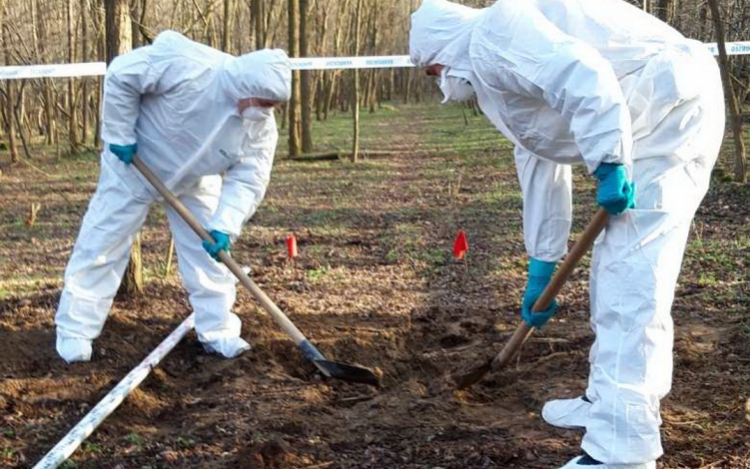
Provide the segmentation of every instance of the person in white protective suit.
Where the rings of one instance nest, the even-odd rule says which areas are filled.
[[[290,98],[291,72],[288,56],[281,50],[262,50],[235,57],[194,42],[168,30],[158,35],[155,42],[114,59],[105,76],[102,122],[103,151],[98,186],[87,210],[65,274],[65,283],[56,315],[57,351],[66,362],[90,361],[93,340],[100,334],[127,265],[132,242],[143,225],[152,203],[161,197],[130,163],[135,152],[210,232],[216,243],[203,243],[174,210],[167,206],[166,212],[175,243],[181,277],[196,315],[195,326],[198,337],[207,350],[232,358],[251,347],[240,337],[241,321],[230,311],[235,301],[235,279],[218,258],[218,251],[228,249],[263,199],[269,181],[278,135],[272,106]]]
[[[652,469],[663,452],[660,437],[660,400],[671,389],[673,326],[670,310],[691,221],[708,188],[711,171],[717,157],[724,128],[724,105],[719,69],[704,44],[686,38],[664,23],[621,0],[500,0],[486,9],[475,9],[441,0],[425,0],[412,17],[409,52],[414,63],[436,77],[446,99],[462,100],[475,96],[483,112],[512,143],[523,196],[524,241],[530,258],[528,283],[522,302],[522,318],[532,326],[541,327],[554,312],[530,313],[530,308],[549,281],[557,261],[565,254],[572,220],[571,163],[582,163],[598,181],[597,202],[613,216],[594,246],[590,290],[591,322],[596,338],[590,353],[590,372],[585,397],[547,402],[542,417],[554,426],[585,428],[581,454],[563,468]]]

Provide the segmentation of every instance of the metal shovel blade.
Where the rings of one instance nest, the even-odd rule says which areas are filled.
[[[324,376],[350,382],[370,385],[379,388],[380,386],[380,375],[368,368],[352,365],[326,360],[315,360],[314,363]]]
[[[480,366],[475,368],[469,372],[460,376],[456,377],[457,386],[460,391],[468,388],[480,381],[491,369],[493,360],[492,357]]]

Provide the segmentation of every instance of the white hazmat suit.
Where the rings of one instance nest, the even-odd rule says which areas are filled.
[[[523,214],[525,242],[529,256],[554,263],[565,254],[572,218],[571,163],[584,163],[591,174],[603,163],[623,164],[637,186],[635,208],[612,218],[594,246],[590,288],[591,322],[596,338],[590,353],[590,375],[586,395],[591,402],[570,401],[572,405],[585,407],[583,450],[608,467],[651,467],[661,454],[659,404],[671,387],[673,326],[670,310],[691,221],[707,189],[724,130],[724,103],[718,65],[702,43],[690,40],[660,21],[621,0],[500,0],[489,8],[475,9],[441,0],[426,0],[412,16],[410,54],[416,66],[444,65],[443,74],[470,82],[482,111],[515,146],[515,156],[524,202]],[[578,467],[575,459],[568,467]]]
[[[89,206],[65,274],[65,283],[56,316],[58,353],[68,362],[90,360],[92,340],[99,336],[126,268],[133,239],[145,221],[150,205],[161,198],[133,166],[125,164],[109,151],[109,145],[137,145],[139,156],[209,231],[216,230],[236,238],[263,198],[269,181],[278,135],[274,115],[267,112],[254,119],[243,119],[238,112],[238,102],[249,97],[282,102],[289,98],[291,86],[290,61],[282,50],[263,50],[235,57],[194,42],[175,32],[169,31],[160,34],[152,44],[116,58],[109,67],[105,78],[102,123],[103,152],[98,186]],[[181,276],[196,316],[195,326],[199,339],[209,349],[230,358],[250,347],[240,337],[240,319],[230,311],[235,301],[235,280],[227,268],[209,257],[198,237],[173,209],[165,207],[175,243]]]

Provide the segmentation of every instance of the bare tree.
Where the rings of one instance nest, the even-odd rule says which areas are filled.
[[[235,5],[233,0],[224,0],[223,23],[222,31],[221,48],[224,52],[231,53],[231,34],[235,18],[235,14],[234,11]]]
[[[258,49],[265,47],[266,41],[266,36],[264,0],[252,0],[252,11],[251,13],[255,23],[255,48]]]
[[[301,72],[301,126],[302,152],[309,153],[313,150],[312,123],[312,85],[311,81],[312,71],[308,70]],[[309,4],[308,0],[299,0],[300,17],[299,26],[300,50],[300,57],[309,57],[308,17],[309,11]]]
[[[719,54],[719,63],[724,86],[725,96],[729,110],[735,150],[735,180],[743,183],[747,181],[747,163],[742,128],[742,118],[739,104],[735,93],[726,52],[724,26],[721,18],[718,0],[708,0],[712,15],[717,38],[717,43]]]
[[[78,125],[76,107],[75,79],[68,78],[67,95],[68,109],[69,119],[68,136],[71,147],[75,148],[78,144]],[[68,52],[68,63],[73,63],[76,61],[75,56],[75,48],[76,42],[75,38],[74,13],[74,0],[67,0],[66,11],[67,32]]]
[[[81,34],[82,42],[82,58],[84,62],[87,62],[89,58],[89,45],[88,32],[89,24],[88,15],[89,9],[88,4],[88,0],[81,0],[80,8],[81,12],[81,20],[82,30]],[[81,142],[85,145],[88,139],[89,115],[89,108],[87,100],[89,95],[88,86],[89,82],[88,78],[83,78],[82,96],[81,100],[83,104],[81,107],[82,117],[82,127]]]
[[[132,49],[132,31],[128,0],[105,0],[105,19],[106,41],[106,60],[108,64],[117,56],[128,52]]]
[[[53,104],[54,94],[53,96],[54,85],[51,79],[43,79],[43,101],[45,121],[45,143],[51,146],[57,142],[57,131],[55,114],[56,110]],[[35,38],[34,41],[37,45],[39,56],[43,58],[47,56],[46,36],[47,24],[42,11],[37,8],[37,21],[34,33]],[[37,4],[42,0],[32,0]]]
[[[5,83],[5,90],[4,94],[5,106],[4,112],[5,130],[8,140],[8,147],[10,154],[12,164],[19,161],[16,136],[16,124],[14,107],[15,103],[15,92],[16,82],[8,79]],[[4,0],[0,0],[0,27],[2,39],[2,48],[4,52],[4,59],[6,66],[12,63],[10,51],[11,51],[9,37],[9,27],[5,18],[6,4]]]
[[[132,31],[129,6],[127,0],[105,0],[106,44],[108,65],[116,57],[131,50],[132,42]],[[143,271],[141,249],[141,237],[140,232],[136,237],[132,249],[129,263],[119,290],[118,295],[133,296],[143,292]]]
[[[356,162],[358,158],[359,148],[359,122],[360,124],[359,112],[360,106],[359,101],[360,97],[359,70],[355,68],[353,72],[352,108],[353,118],[353,136],[351,161]],[[354,33],[353,55],[359,55],[360,43],[360,35],[362,12],[362,8],[363,0],[357,0],[357,5],[354,17]]]
[[[288,104],[289,140],[289,157],[299,156],[301,152],[300,120],[301,110],[300,101],[301,97],[300,76],[299,71],[294,71],[292,77],[292,95]],[[288,0],[288,47],[290,57],[299,57],[299,0]]]

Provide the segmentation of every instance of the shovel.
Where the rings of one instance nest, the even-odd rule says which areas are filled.
[[[292,339],[307,359],[309,359],[326,378],[334,378],[349,382],[361,383],[379,387],[380,379],[371,369],[327,360],[320,352],[241,268],[226,251],[222,250],[219,254],[220,259],[239,280],[253,295],[274,320]],[[214,242],[211,236],[187,209],[169,190],[161,181],[136,155],[131,162],[164,198],[167,202],[203,240]]]
[[[541,295],[533,305],[532,311],[543,311],[547,310],[583,255],[588,251],[597,237],[607,224],[609,214],[601,207],[568,254]],[[465,374],[459,375],[456,379],[459,389],[465,389],[477,383],[490,371],[500,370],[508,364],[518,350],[533,332],[533,327],[522,321],[507,344],[503,348],[499,354]]]

